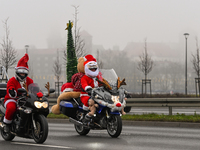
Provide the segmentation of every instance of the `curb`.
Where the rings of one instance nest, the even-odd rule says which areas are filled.
[[[196,123],[180,122],[166,122],[150,121],[134,121],[122,120],[122,124],[128,126],[141,126],[158,127],[169,127],[186,128],[200,128],[200,123]],[[48,123],[68,123],[72,124],[73,123],[69,122],[69,119],[59,119],[47,118]]]

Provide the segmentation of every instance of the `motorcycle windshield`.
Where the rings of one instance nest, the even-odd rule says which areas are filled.
[[[33,93],[31,94],[37,95],[38,92],[42,92],[39,87],[37,83],[33,83],[29,85],[28,88],[29,93]]]
[[[118,77],[114,69],[101,69],[100,72],[102,73],[102,77],[107,80],[110,84],[114,85],[118,83],[117,82]]]

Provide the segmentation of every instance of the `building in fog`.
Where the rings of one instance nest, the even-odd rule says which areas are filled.
[[[165,43],[153,43],[147,42],[146,45],[147,43],[146,49],[147,47],[147,52],[151,58],[155,61],[164,61],[166,60],[174,62],[179,62],[183,61],[184,57],[184,53],[180,53],[180,49],[178,46],[178,44],[171,46]],[[129,42],[126,46],[123,51],[131,58],[134,60],[137,60],[145,51],[144,46],[144,42]]]
[[[92,44],[93,46],[92,41],[92,36],[86,31],[84,30],[80,32],[80,36],[82,41],[83,39],[85,46],[84,44],[84,49],[87,54],[92,53]]]

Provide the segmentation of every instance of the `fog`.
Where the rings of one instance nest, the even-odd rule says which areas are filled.
[[[195,36],[199,36],[200,32],[200,8],[199,10],[200,0],[194,0],[190,1],[186,0],[132,0],[74,0],[17,0],[0,0],[0,20],[3,21],[9,17],[10,36],[12,37],[15,48],[22,49],[26,44],[33,45],[38,48],[47,48],[47,38],[58,36],[62,41],[58,41],[65,45],[66,43],[66,23],[70,20],[74,21],[74,7],[71,5],[79,6],[78,25],[82,30],[86,30],[93,38],[93,44],[99,44],[103,45],[105,49],[113,48],[113,46],[118,45],[122,50],[128,42],[141,42],[145,38],[147,38],[149,42],[177,42],[181,39],[179,37],[183,38],[183,33],[189,32],[191,37],[187,40],[193,40]],[[4,34],[3,24],[0,24],[0,39]]]
[[[194,81],[195,74],[192,69],[191,60],[191,54],[195,52],[196,48],[195,37],[200,37],[200,0],[194,0],[190,1],[186,0],[94,0],[24,0],[0,0],[0,32],[0,43],[5,34],[3,23],[8,17],[8,24],[10,31],[10,37],[12,40],[14,48],[19,51],[19,57],[23,56],[25,49],[24,45],[29,45],[30,63],[35,70],[40,66],[35,64],[33,51],[39,49],[39,56],[41,50],[46,50],[51,47],[60,51],[60,59],[63,55],[61,52],[66,45],[67,39],[66,23],[70,20],[74,21],[75,10],[73,6],[78,6],[78,27],[80,27],[80,31],[85,31],[92,36],[92,45],[101,45],[106,50],[112,50],[117,47],[115,54],[118,53],[123,59],[119,57],[116,58],[106,57],[105,52],[100,53],[100,58],[104,63],[104,68],[114,68],[121,77],[126,77],[129,83],[128,88],[132,91],[141,91],[141,85],[140,81],[143,77],[143,74],[137,70],[137,59],[142,52],[144,39],[147,39],[148,50],[154,60],[156,65],[152,71],[148,76],[154,82],[163,79],[171,79],[169,83],[161,83],[152,84],[152,90],[162,89],[163,91],[180,90],[184,91],[184,81],[177,82],[176,86],[172,80],[177,79],[184,79],[185,38],[183,34],[189,32],[188,43],[188,70],[191,82],[188,86],[190,87],[190,91],[194,91]],[[170,47],[171,51],[164,53],[162,48],[158,52],[150,50],[154,48],[151,43],[159,43]],[[125,49],[129,43],[140,43],[141,48],[125,51]],[[160,58],[165,65],[163,67],[159,61],[159,56],[157,52],[162,53],[162,58]],[[52,65],[43,63],[52,71]],[[45,52],[48,57],[48,51],[42,51]],[[128,53],[134,50],[133,54]],[[34,75],[40,75],[35,72]],[[110,55],[114,55],[113,51]],[[65,73],[65,66],[63,70]],[[167,62],[172,60],[172,62]]]

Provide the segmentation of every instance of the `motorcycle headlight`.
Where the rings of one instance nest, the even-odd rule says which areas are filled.
[[[119,102],[119,96],[113,96],[113,94],[111,98],[113,102]]]
[[[35,101],[34,104],[36,108],[43,108],[41,107],[46,108],[48,107],[48,102],[43,102]]]

